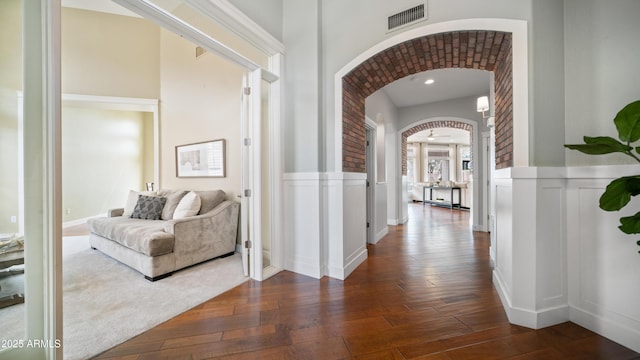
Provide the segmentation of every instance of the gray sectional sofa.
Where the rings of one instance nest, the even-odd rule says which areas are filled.
[[[92,247],[142,273],[146,279],[154,281],[171,275],[174,271],[215,258],[232,255],[235,250],[237,235],[240,203],[225,200],[225,194],[222,190],[203,191],[161,190],[157,193],[137,192],[131,191],[125,208],[109,210],[107,217],[95,218],[88,221],[91,233],[89,239]]]

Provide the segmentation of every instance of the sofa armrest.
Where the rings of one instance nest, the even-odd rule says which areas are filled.
[[[238,227],[239,203],[232,201],[224,201],[208,213],[180,219],[173,219],[165,222],[164,231],[175,236],[174,251],[176,262],[176,268],[180,268],[235,251]]]
[[[113,209],[109,209],[107,212],[107,217],[115,217],[122,216],[124,212],[124,208],[117,208]]]

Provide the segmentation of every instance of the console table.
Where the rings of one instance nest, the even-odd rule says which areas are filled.
[[[455,206],[457,209],[461,209],[461,187],[455,187],[433,186],[424,186],[423,189],[423,205],[428,203],[429,204],[448,207],[452,210]],[[441,200],[433,199],[433,189],[442,190],[450,190],[450,201]],[[454,201],[454,191],[457,191],[458,195],[457,202]],[[426,194],[427,188],[429,191],[429,197],[427,200]]]

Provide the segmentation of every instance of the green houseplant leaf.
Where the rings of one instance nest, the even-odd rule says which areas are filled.
[[[620,224],[619,229],[623,232],[627,234],[635,234],[640,233],[640,212],[639,212],[632,216],[620,218]]]
[[[566,145],[564,146],[570,149],[577,150],[584,153],[592,155],[599,155],[619,152],[626,153],[634,149],[630,146],[622,143],[610,137],[592,137],[584,136],[585,144],[574,144]]]
[[[640,194],[640,175],[636,176],[624,177],[613,180],[607,187],[605,191],[600,198],[599,205],[601,209],[608,211],[617,211],[623,208],[630,201],[631,197]]]
[[[619,141],[611,137],[604,136],[596,137],[584,137],[585,144],[566,144],[565,147],[591,155],[600,155],[614,153],[623,153],[640,163],[640,146],[634,147],[630,145],[640,139],[640,100],[629,104],[619,111],[613,120],[618,132]],[[618,211],[627,205],[630,201],[632,196],[640,195],[640,175],[623,177],[613,180],[606,188],[599,201],[599,208],[608,211]],[[621,217],[619,229],[626,234],[640,234],[640,211],[633,216]],[[640,240],[636,243],[640,246]]]
[[[620,140],[630,143],[640,140],[640,101],[636,101],[627,105],[621,110],[618,113],[614,119],[614,122],[618,131]]]

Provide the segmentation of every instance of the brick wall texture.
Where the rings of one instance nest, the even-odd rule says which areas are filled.
[[[512,92],[511,33],[492,31],[460,31],[436,34],[414,39],[398,44],[371,57],[342,78],[343,93],[343,124],[342,143],[343,147],[342,166],[343,172],[366,172],[365,161],[365,98],[394,81],[413,74],[429,70],[448,68],[464,68],[493,71],[495,76],[496,168],[512,167]],[[406,138],[403,133],[403,174],[406,174]],[[463,123],[450,122],[456,127]]]

